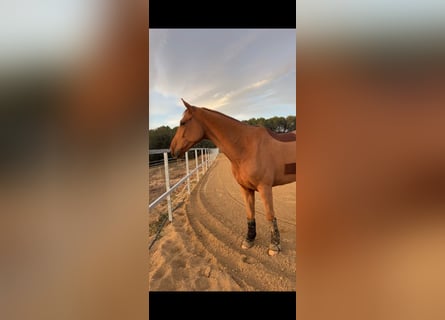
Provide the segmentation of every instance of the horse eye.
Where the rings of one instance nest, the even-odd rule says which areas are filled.
[[[180,126],[182,126],[186,123],[181,121],[180,124]]]

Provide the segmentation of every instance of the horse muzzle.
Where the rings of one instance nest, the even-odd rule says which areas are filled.
[[[183,153],[182,149],[170,149],[170,151],[173,157],[175,158],[179,158],[183,156],[184,155],[184,151]]]
[[[188,147],[187,145],[179,146],[175,143],[174,143],[170,145],[170,151],[173,157],[176,158],[180,158],[184,157],[185,153],[188,149]]]

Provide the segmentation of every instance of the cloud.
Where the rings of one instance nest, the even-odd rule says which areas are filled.
[[[151,103],[149,112],[160,116],[163,112],[165,123],[176,117],[178,122],[183,110],[165,106],[165,103],[178,104],[181,97],[194,105],[217,109],[223,113],[232,114],[244,114],[250,117],[259,117],[258,112],[268,113],[268,108],[284,113],[295,114],[295,82],[296,34],[295,30],[278,29],[274,30],[257,29],[251,30],[244,29],[178,30],[150,30],[150,101],[156,101],[160,96],[168,97],[163,103]],[[153,108],[163,108],[163,110],[153,110]],[[270,103],[266,107],[262,103]]]
[[[154,90],[149,97],[149,128],[155,128],[164,125],[170,125],[172,121],[175,117],[180,111],[183,112],[184,107],[177,97],[169,95],[165,95]],[[169,119],[169,123],[167,123],[167,119]],[[174,118],[171,119],[172,115]],[[178,119],[176,122],[180,121]]]

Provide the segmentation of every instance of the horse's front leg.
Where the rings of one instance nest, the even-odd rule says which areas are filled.
[[[258,190],[262,199],[265,208],[266,214],[266,218],[270,225],[271,239],[270,245],[269,246],[268,253],[271,257],[277,254],[281,251],[280,239],[280,235],[275,216],[273,205],[272,186],[261,186]]]
[[[248,249],[252,247],[256,236],[256,232],[255,211],[255,194],[254,190],[247,189],[243,187],[241,187],[242,192],[244,199],[246,207],[247,221],[247,233],[246,237],[243,241],[241,247],[244,249]]]

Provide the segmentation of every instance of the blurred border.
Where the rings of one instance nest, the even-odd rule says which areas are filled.
[[[148,317],[147,296],[147,205],[148,119],[148,1],[66,1],[55,2],[4,2],[0,15],[3,46],[0,52],[0,145],[2,152],[0,163],[1,178],[0,187],[1,280],[0,307],[3,319],[135,319]]]
[[[445,205],[445,97],[444,93],[445,77],[445,29],[443,4],[431,1],[388,2],[376,1],[302,1],[297,3],[297,282],[298,301],[297,317],[304,319],[436,319],[444,317],[445,309],[440,301],[444,294],[445,280],[442,271],[445,266],[445,222],[443,212]]]

